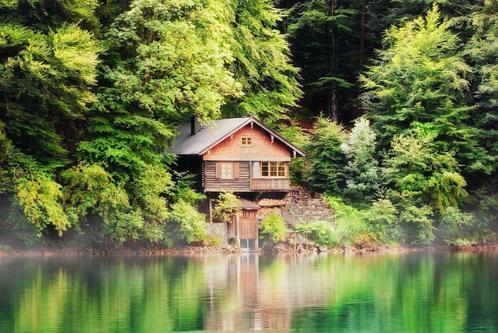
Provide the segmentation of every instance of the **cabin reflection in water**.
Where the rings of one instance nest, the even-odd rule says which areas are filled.
[[[254,254],[246,254],[246,255],[230,257],[226,260],[214,258],[207,259],[219,262],[206,265],[206,285],[208,289],[208,301],[204,329],[208,331],[232,331],[241,332],[275,330],[286,332],[291,329],[293,311],[298,311],[311,306],[322,306],[326,304],[330,294],[324,291],[333,288],[324,283],[325,279],[319,274],[313,277],[312,267],[303,271],[303,261],[311,262],[319,258],[294,258],[283,261],[273,261],[269,266],[263,267],[264,258]],[[223,292],[228,293],[224,298],[223,304],[217,302],[216,296]]]

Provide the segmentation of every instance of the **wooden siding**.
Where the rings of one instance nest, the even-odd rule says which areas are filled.
[[[238,163],[238,177],[231,179],[222,179],[217,176],[217,170],[215,161],[204,161],[204,190],[208,192],[220,192],[224,191],[241,192],[246,192],[250,191],[250,185],[249,162],[247,161],[235,162]]]
[[[286,191],[290,190],[290,180],[287,178],[252,178],[250,181],[250,187],[251,191]]]
[[[227,229],[229,237],[237,237],[238,234],[239,239],[258,239],[258,224],[256,216],[256,211],[243,210],[240,214],[238,224],[237,222],[237,218],[234,216],[231,223],[228,223]],[[237,233],[237,224],[239,229]]]
[[[289,148],[277,139],[272,140],[270,135],[265,131],[257,126],[251,127],[250,125],[246,125],[231,136],[225,139],[202,156],[204,161],[246,161],[250,160],[259,161],[290,161],[292,154]],[[242,145],[242,138],[247,138],[251,137],[251,145]]]

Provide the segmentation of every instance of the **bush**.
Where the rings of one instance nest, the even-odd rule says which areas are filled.
[[[286,124],[278,127],[278,132],[286,139],[298,147],[303,149],[310,145],[310,137],[309,133],[295,123],[289,124],[291,125]],[[307,185],[306,178],[305,159],[301,157],[291,159],[289,170],[290,176],[291,181],[295,184],[303,185],[303,186]]]
[[[387,199],[379,199],[372,203],[372,206],[365,212],[364,217],[366,221],[370,226],[372,230],[375,234],[377,239],[382,242],[390,242],[399,240],[400,236],[400,232],[397,219],[397,209],[391,201]]]
[[[325,246],[338,245],[337,239],[335,235],[334,231],[332,227],[329,223],[321,221],[315,221],[317,222],[303,223],[299,223],[294,226],[294,228],[297,234],[304,236],[307,240],[311,241],[320,246]]]
[[[177,224],[179,227],[179,232],[180,238],[188,244],[203,242],[206,238],[206,232],[205,215],[199,212],[190,204],[182,200],[180,200],[172,206],[172,210],[167,221]]]
[[[204,246],[219,246],[222,242],[222,240],[217,236],[211,235],[207,235],[202,242]]]
[[[441,213],[437,233],[438,238],[444,243],[448,245],[454,245],[459,246],[468,245],[474,241],[473,233],[474,225],[474,216],[471,214],[465,213],[455,207],[448,207]]]
[[[433,210],[428,206],[419,207],[409,204],[405,204],[400,210],[400,214],[399,219],[404,228],[404,232],[409,243],[416,245],[426,246],[431,244],[435,238],[434,232],[435,228],[433,225]]]
[[[214,209],[213,210],[213,217],[217,220],[221,222],[225,222],[230,223],[232,220],[232,216],[240,213],[240,202],[236,195],[230,192],[222,192],[216,200]]]
[[[286,224],[283,218],[279,214],[272,213],[267,216],[262,220],[260,224],[261,234],[266,236],[270,239],[275,243],[285,241],[287,237],[288,231]]]
[[[346,204],[339,198],[328,195],[327,199],[335,213],[336,217],[336,228],[334,232],[336,243],[335,245],[352,245],[363,246],[378,242],[374,228],[368,224],[365,215],[366,215],[365,211]]]

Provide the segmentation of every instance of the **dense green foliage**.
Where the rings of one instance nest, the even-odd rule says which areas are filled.
[[[337,139],[321,141],[315,135],[323,136],[324,121],[319,119],[312,135],[314,145],[309,151],[305,168],[312,177],[319,170],[336,170],[335,179],[323,182],[328,172],[307,179],[311,188],[338,195],[347,200],[350,213],[346,219],[352,230],[357,220],[376,241],[427,245],[435,241],[458,245],[492,240],[496,224],[496,202],[493,198],[497,187],[497,148],[496,59],[498,44],[495,39],[497,2],[488,1],[479,6],[472,7],[471,21],[468,17],[445,16],[437,6],[429,8],[426,15],[413,18],[408,16],[406,21],[387,30],[377,56],[359,77],[363,92],[359,99],[373,128],[364,117],[357,119],[351,131],[342,139],[341,150]],[[484,215],[476,198],[486,198]],[[333,205],[339,217],[347,209]],[[329,121],[327,128],[332,129],[339,126]],[[363,237],[361,229],[354,234]]]
[[[315,191],[328,193],[338,217],[328,239],[320,244],[363,244],[375,242],[397,242],[405,244],[429,244],[435,241],[456,244],[492,241],[496,232],[498,173],[498,1],[385,0],[341,1],[334,0],[252,1],[222,0],[142,0],[124,1],[77,0],[56,2],[11,0],[0,2],[0,230],[3,237],[20,240],[29,245],[54,240],[68,241],[86,237],[93,243],[162,242],[202,243],[207,240],[203,220],[196,206],[203,196],[195,191],[190,177],[175,170],[175,157],[167,153],[177,125],[196,113],[203,123],[225,116],[255,115],[307,152],[305,159],[294,159],[291,165],[291,180]],[[228,197],[218,202],[219,219],[226,222],[235,211]]]
[[[257,115],[273,121],[286,117],[286,108],[295,105],[300,93],[297,70],[291,63],[288,43],[276,27],[281,15],[268,0],[250,2],[169,0],[99,1],[80,0],[56,2],[14,0],[0,2],[0,177],[1,201],[9,213],[1,213],[0,229],[7,230],[14,238],[33,239],[29,234],[70,238],[76,235],[98,235],[100,240],[156,242],[178,238],[187,243],[202,242],[204,216],[196,212],[196,203],[200,198],[187,178],[173,170],[175,157],[165,153],[179,123],[196,113],[203,122],[219,118],[223,112],[228,115]]]
[[[309,183],[312,190],[321,191],[339,192],[344,185],[344,166],[346,162],[345,155],[341,148],[346,139],[346,134],[341,126],[321,116],[317,121],[313,130],[309,143],[306,147],[307,159],[309,163],[307,175],[306,179]]]
[[[219,195],[214,204],[213,213],[213,217],[220,222],[231,223],[233,216],[240,214],[241,208],[241,204],[239,199],[236,195],[231,192],[223,192],[219,194]]]
[[[320,246],[324,246],[337,245],[334,236],[334,231],[331,225],[325,222],[319,221],[307,223],[299,223],[294,226],[294,229],[297,234],[303,236],[308,240]]]
[[[266,216],[260,223],[260,233],[265,236],[269,238],[272,242],[276,243],[285,241],[287,237],[288,231],[286,223],[282,217],[283,216],[273,213]]]
[[[354,201],[371,200],[373,196],[377,191],[379,187],[380,181],[378,162],[375,157],[376,151],[376,135],[370,127],[368,120],[364,118],[358,118],[355,122],[354,126],[349,135],[347,141],[343,144],[342,149],[345,154],[347,163],[344,171],[344,175],[346,179],[346,183],[344,189],[344,196]]]

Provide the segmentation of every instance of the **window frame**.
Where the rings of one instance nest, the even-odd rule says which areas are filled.
[[[221,162],[220,165],[220,179],[235,179],[234,176],[234,167],[233,162]],[[224,171],[227,171],[230,170],[230,175],[227,174],[225,175]]]
[[[241,143],[242,147],[248,147],[252,146],[252,136],[248,135],[245,135],[241,137]]]
[[[252,167],[253,172],[252,177],[255,178],[289,178],[289,162],[285,161],[286,162],[278,161],[260,161],[252,163],[259,163],[259,175],[257,176],[254,175],[254,164]],[[283,173],[280,172],[283,171]]]

